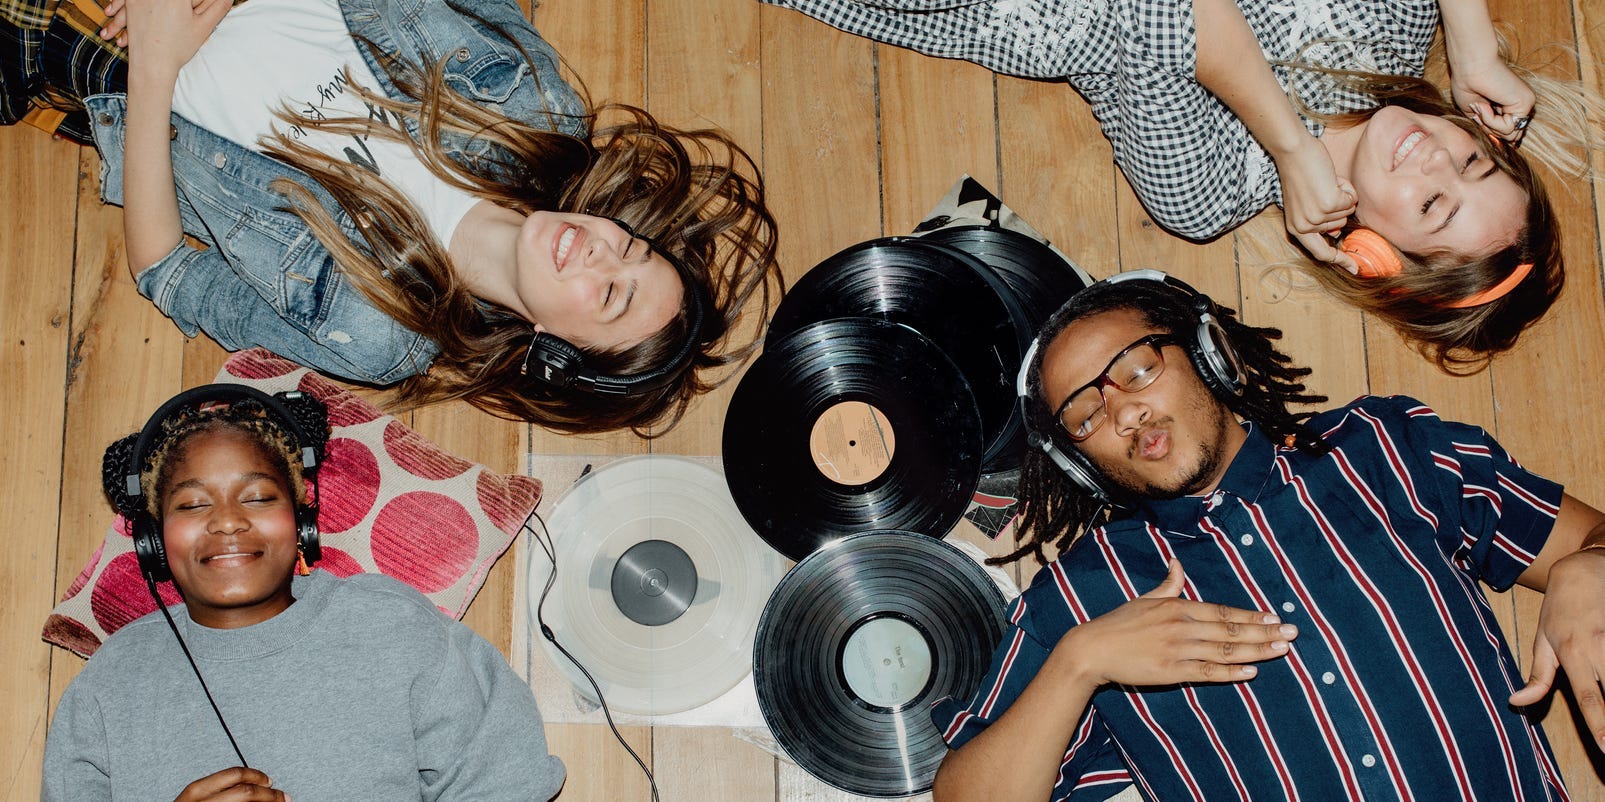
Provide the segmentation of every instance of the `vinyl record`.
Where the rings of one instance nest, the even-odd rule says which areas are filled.
[[[979,480],[982,451],[980,420],[966,380],[935,344],[907,327],[873,319],[845,318],[811,324],[770,344],[752,364],[732,395],[723,430],[724,469],[737,508],[756,532],[785,556],[797,561],[831,540],[871,529],[904,529],[941,538],[961,519]]]
[[[684,458],[654,455],[618,459],[585,476],[556,502],[547,522],[557,552],[558,578],[541,614],[559,642],[593,674],[611,708],[651,716],[679,712],[715,700],[746,676],[755,629],[765,601],[783,571],[783,563],[744,523],[718,470]],[[532,619],[552,566],[538,553],[531,561],[529,595]],[[589,683],[548,641],[541,641],[549,656],[584,696],[593,696]]]
[[[1069,262],[1044,243],[1027,235],[1012,230],[982,226],[958,226],[933,231],[921,237],[962,250],[992,269],[1014,292],[1015,297],[1024,310],[1028,326],[1027,343],[1046,320],[1075,293],[1087,286],[1087,281]]]
[[[1050,316],[1076,292],[1088,285],[1085,278],[1067,261],[1047,245],[1029,236],[1012,230],[982,226],[959,226],[931,231],[922,238],[954,248],[968,254],[987,267],[1010,288],[1013,299],[1022,311],[1021,338],[1028,344]],[[1025,447],[1024,426],[1018,404],[1014,404],[1011,417],[989,446],[984,469],[989,474],[1011,470],[1019,466]]]
[[[907,325],[933,342],[952,360],[969,382],[981,419],[986,464],[1008,441],[1004,429],[1019,426],[1014,386],[1023,353],[1031,338],[1020,333],[1033,330],[1011,289],[990,269],[962,251],[920,238],[894,237],[863,242],[839,252],[814,267],[787,292],[769,324],[768,344],[809,324],[834,318],[861,317]]]
[[[777,586],[764,611],[753,652],[753,674],[761,711],[777,742],[798,765],[823,782],[850,793],[878,797],[905,797],[928,790],[947,748],[929,715],[930,705],[944,697],[966,698],[983,680],[1006,625],[1003,596],[979,564],[944,542],[897,532],[873,532],[847,537],[818,551],[792,569]]]

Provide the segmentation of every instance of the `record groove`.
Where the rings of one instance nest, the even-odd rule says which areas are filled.
[[[763,612],[754,646],[753,671],[760,708],[779,745],[801,767],[820,780],[849,793],[879,797],[907,796],[928,790],[947,748],[929,715],[930,704],[944,696],[967,697],[984,677],[1006,624],[1003,597],[981,566],[945,542],[898,532],[871,532],[844,538],[810,555],[780,581]]]

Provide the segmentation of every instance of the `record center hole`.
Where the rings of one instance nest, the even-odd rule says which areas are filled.
[[[895,450],[895,434],[885,414],[871,404],[857,401],[848,401],[833,405],[815,420],[810,434],[810,446],[813,462],[822,475],[835,483],[851,486],[864,485],[880,477],[891,463]]]
[[[840,656],[842,677],[851,693],[871,706],[892,710],[898,709],[918,698],[928,685],[932,672],[932,648],[922,632],[912,624],[895,617],[878,617],[858,624],[847,637]]]

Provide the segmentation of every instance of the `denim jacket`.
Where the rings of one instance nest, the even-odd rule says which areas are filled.
[[[307,187],[355,242],[362,242],[355,225],[320,185],[286,164],[222,138],[174,114],[171,152],[183,230],[211,246],[200,250],[183,243],[137,276],[137,287],[190,337],[202,330],[230,351],[259,345],[312,368],[358,382],[386,385],[424,371],[440,349],[430,339],[403,327],[375,308],[270,184],[282,177]],[[517,39],[517,48],[479,20],[455,12],[441,0],[339,0],[348,30],[360,39],[358,48],[389,97],[400,95],[360,38],[373,42],[380,53],[401,55],[425,67],[446,56],[446,81],[458,92],[509,117],[577,136],[585,135],[583,102],[559,75],[557,54],[538,34],[513,0],[473,0],[473,12]],[[126,94],[100,94],[85,99],[102,163],[102,200],[122,204]],[[488,143],[451,135],[442,138],[451,153],[471,157],[488,150]],[[409,134],[418,137],[415,123],[408,121]]]

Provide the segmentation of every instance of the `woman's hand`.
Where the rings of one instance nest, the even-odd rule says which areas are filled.
[[[1070,630],[1058,646],[1072,650],[1072,656],[1082,664],[1082,674],[1098,686],[1109,683],[1131,686],[1162,686],[1188,682],[1235,682],[1249,680],[1258,673],[1254,663],[1286,656],[1298,629],[1282,622],[1273,614],[1178,598],[1186,579],[1180,561],[1170,560],[1168,576],[1156,589]]]
[[[290,796],[272,788],[270,779],[261,771],[249,768],[233,767],[201,778],[187,785],[174,802],[288,802]]]
[[[1520,142],[1534,108],[1535,94],[1527,82],[1514,72],[1504,60],[1496,55],[1472,65],[1451,65],[1451,93],[1456,106],[1491,133],[1513,144]]]
[[[176,76],[180,68],[190,60],[212,33],[231,7],[231,0],[113,0],[104,10],[111,18],[100,34],[105,38],[115,38],[117,45],[130,48],[130,69],[155,70],[159,74]]]
[[[1341,252],[1330,238],[1339,233],[1356,208],[1356,193],[1347,180],[1338,177],[1326,148],[1314,137],[1305,136],[1292,149],[1272,154],[1281,183],[1285,224],[1289,233],[1314,259],[1341,266],[1354,274],[1358,269],[1352,258]]]

